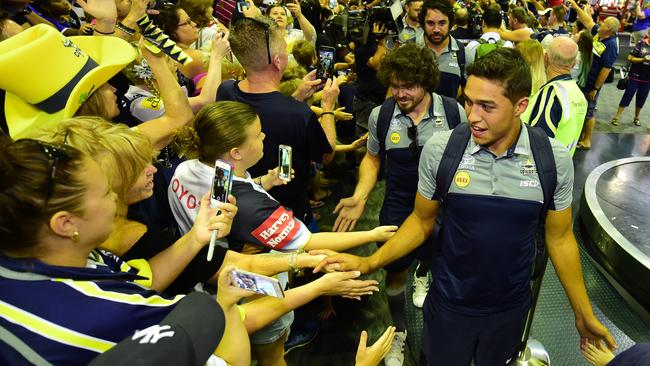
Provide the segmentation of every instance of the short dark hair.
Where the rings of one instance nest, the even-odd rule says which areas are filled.
[[[448,1],[442,0],[426,0],[423,4],[418,16],[420,26],[424,28],[424,24],[425,20],[428,10],[437,10],[449,18],[449,24],[450,30],[454,23],[454,12],[452,7]]]
[[[501,10],[500,6],[496,5],[491,5],[484,9],[483,17],[483,21],[487,27],[494,28],[500,28],[502,21]]]
[[[150,14],[149,16],[155,25],[162,29],[164,33],[170,37],[174,41],[178,41],[176,34],[180,20],[178,13],[178,11],[183,9],[177,5],[163,5],[158,8],[158,14]]]
[[[530,68],[518,50],[511,48],[502,47],[494,50],[477,60],[472,64],[467,67],[468,75],[490,80],[501,84],[504,90],[504,95],[514,104],[523,97],[527,97],[531,94],[532,82]]]
[[[413,43],[409,43],[396,49],[382,58],[380,67],[377,75],[380,81],[390,87],[391,80],[394,79],[407,83],[421,86],[429,92],[434,92],[437,88],[439,81],[439,72],[438,65],[434,58],[431,50],[426,47],[421,47]]]

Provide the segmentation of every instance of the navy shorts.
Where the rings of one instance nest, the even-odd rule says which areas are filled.
[[[435,290],[432,285],[423,306],[424,324],[422,350],[420,365],[425,366],[443,365],[448,366],[469,366],[473,358],[476,366],[506,365],[506,361],[516,356],[523,331],[527,314],[530,307],[530,301],[526,301],[522,304],[512,309],[489,315],[481,316],[472,316],[453,311],[435,294]]]

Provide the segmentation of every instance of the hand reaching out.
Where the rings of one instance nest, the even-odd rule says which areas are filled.
[[[366,331],[362,331],[356,356],[355,362],[355,366],[377,366],[385,357],[390,349],[394,336],[396,327],[389,326],[379,339],[374,344],[369,347],[367,345],[367,341],[368,335]]]
[[[95,18],[99,21],[110,21],[114,22],[117,18],[117,10],[116,5],[114,0],[76,0],[76,1],[84,11],[85,13],[89,14]],[[106,29],[101,31],[107,31]]]

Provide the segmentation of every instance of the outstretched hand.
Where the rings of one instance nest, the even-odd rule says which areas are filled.
[[[576,319],[576,327],[581,338],[581,348],[585,343],[598,344],[605,341],[610,350],[614,350],[618,347],[616,343],[609,331],[594,315],[589,316]]]
[[[390,349],[396,328],[393,326],[389,326],[379,339],[374,344],[369,347],[367,345],[367,341],[368,335],[366,331],[362,331],[355,360],[355,366],[377,366],[385,357]]]
[[[98,20],[107,21],[112,21],[114,22],[117,18],[117,8],[114,0],[76,0],[77,4],[83,9],[85,13],[90,15]]]

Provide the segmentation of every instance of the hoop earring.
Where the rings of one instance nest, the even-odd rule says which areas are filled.
[[[71,239],[74,241],[72,242],[78,243],[80,239],[79,234],[79,232],[77,231],[75,231],[72,236]]]

